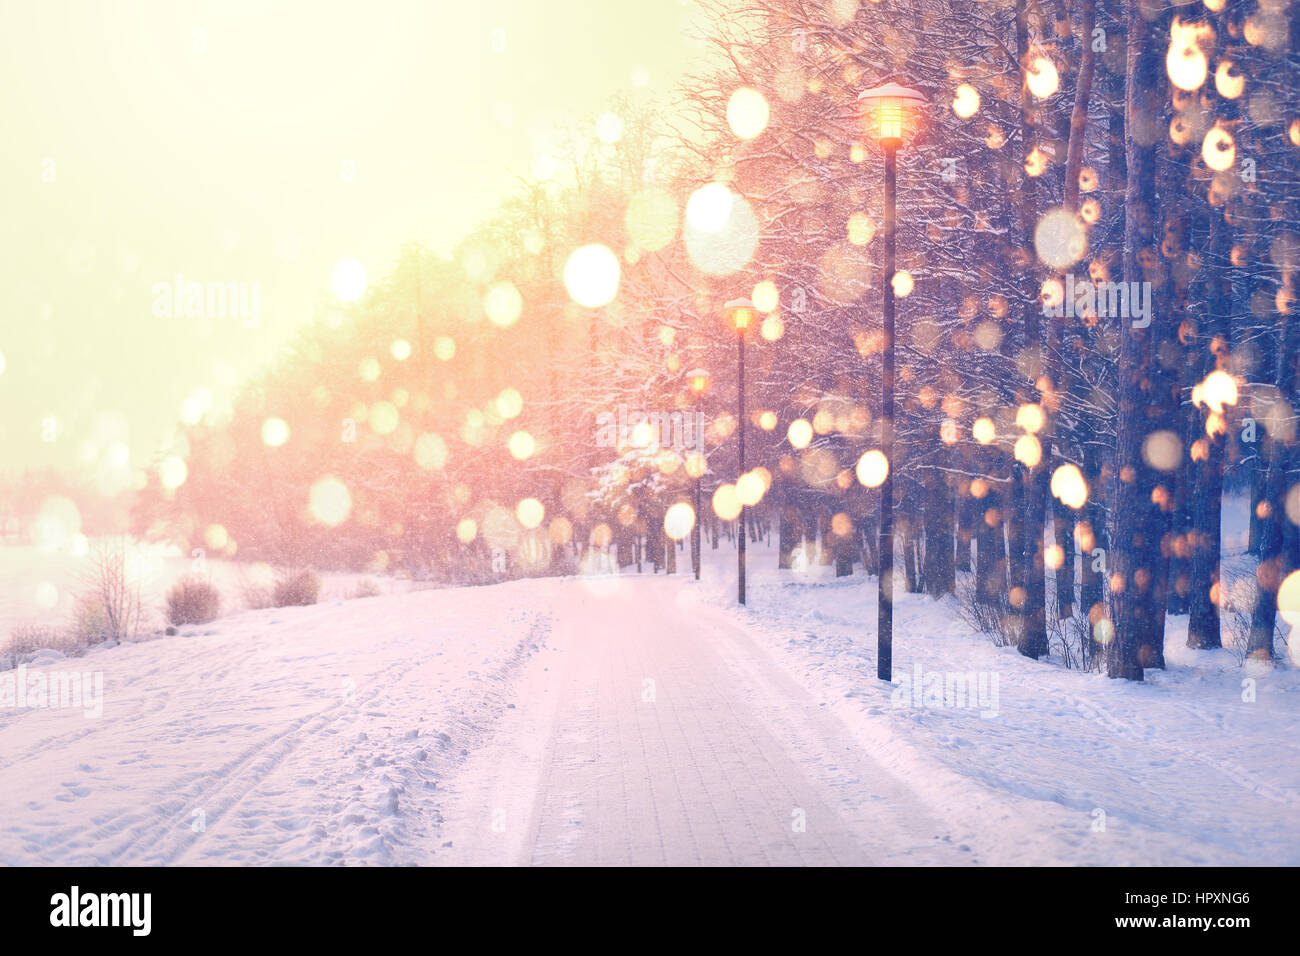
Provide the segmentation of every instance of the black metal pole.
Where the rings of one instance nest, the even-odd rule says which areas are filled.
[[[738,395],[739,463],[738,478],[745,473],[745,329],[738,329]],[[738,520],[738,603],[743,606],[746,602],[746,548],[745,507],[741,504]]]
[[[700,528],[701,522],[701,479],[698,475],[694,480],[694,511],[695,517],[692,540],[692,561],[695,580],[700,580],[701,546],[701,532]]]
[[[893,537],[893,466],[895,301],[893,284],[896,256],[896,144],[885,143],[885,152],[883,338],[881,432],[881,449],[886,458],[888,469],[881,487],[880,519],[878,548],[879,560],[878,593],[878,678],[885,681],[892,681],[892,615],[894,546]]]

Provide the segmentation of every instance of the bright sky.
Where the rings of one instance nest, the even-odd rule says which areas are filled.
[[[240,377],[266,360],[329,294],[331,269],[342,258],[358,259],[375,279],[390,269],[404,241],[421,240],[444,252],[510,192],[532,163],[539,131],[552,118],[594,119],[616,94],[664,96],[701,53],[686,36],[691,10],[686,0],[380,0],[327,3],[320,0],[117,0],[46,0],[5,6],[0,19],[0,319],[0,469],[95,467],[128,448],[132,468],[146,467],[195,388],[208,388],[220,400]],[[154,286],[179,276],[195,281],[257,284],[261,298],[260,323],[246,329],[238,318],[167,318],[154,315]]]

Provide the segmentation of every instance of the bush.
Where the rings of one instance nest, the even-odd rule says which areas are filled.
[[[220,595],[217,589],[207,578],[196,576],[189,576],[178,581],[169,591],[166,598],[168,622],[173,625],[198,624],[210,622],[218,616],[220,608]]]
[[[245,607],[255,610],[265,609],[274,606],[273,597],[273,588],[269,586],[261,586],[253,584],[246,584],[241,587],[241,593]]]
[[[71,633],[48,625],[36,624],[24,624],[16,627],[11,631],[9,639],[0,649],[4,654],[12,656],[16,662],[27,658],[36,651],[44,649],[56,650],[69,657],[80,657],[84,652],[86,647]]]
[[[315,572],[307,569],[292,572],[280,578],[275,585],[272,600],[273,605],[277,607],[311,605],[316,603],[320,592],[321,582]]]
[[[92,590],[84,593],[77,599],[73,612],[71,626],[73,637],[82,644],[89,645],[101,643],[109,639],[110,628],[100,592]]]
[[[377,583],[372,578],[363,578],[355,583],[351,593],[353,599],[378,596],[381,592]]]
[[[78,601],[75,609],[73,626],[75,637],[87,645],[109,641],[120,642],[133,639],[140,633],[144,615],[139,582],[131,579],[127,571],[128,546],[124,537],[99,540],[92,548],[86,582],[89,588]]]
[[[990,597],[978,593],[978,584],[973,574],[958,575],[957,590],[957,615],[974,629],[987,635],[995,646],[1019,646],[1018,618],[1012,614],[1008,597],[1004,592]]]

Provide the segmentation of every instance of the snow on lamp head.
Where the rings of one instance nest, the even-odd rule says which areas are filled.
[[[696,368],[687,373],[686,377],[689,389],[697,397],[704,395],[708,390],[710,382],[710,376],[707,370],[700,368]]]
[[[912,130],[912,111],[924,105],[928,101],[923,93],[891,81],[858,93],[858,99],[868,131],[885,145],[899,146]]]
[[[729,300],[724,307],[727,320],[731,328],[739,334],[743,336],[753,323],[754,319],[755,307],[752,301],[747,298]]]

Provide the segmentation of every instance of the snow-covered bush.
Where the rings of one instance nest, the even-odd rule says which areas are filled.
[[[78,597],[74,605],[70,627],[74,639],[85,645],[97,644],[109,639],[108,634],[109,627],[102,600],[97,592],[92,590],[85,592]]]
[[[309,568],[286,573],[276,581],[272,597],[272,604],[277,607],[313,605],[318,601],[321,585],[320,577]]]
[[[193,575],[177,581],[169,591],[166,598],[168,622],[173,625],[198,624],[210,622],[218,616],[220,609],[220,593],[208,578]]]
[[[989,636],[996,646],[1016,646],[1018,637],[1014,630],[1018,620],[1011,614],[1010,602],[1004,593],[991,596],[979,594],[976,580],[973,574],[958,575],[957,590],[957,609],[959,617],[973,628]]]
[[[1068,669],[1098,670],[1102,660],[1100,649],[1093,637],[1093,628],[1088,616],[1080,613],[1077,609],[1072,616],[1063,620],[1050,613],[1047,624],[1049,639],[1049,655]]]
[[[86,645],[111,641],[119,643],[136,638],[142,627],[144,611],[139,580],[128,573],[128,558],[126,538],[100,540],[94,545],[86,578],[87,589],[78,600],[74,610],[73,629],[75,638]]]
[[[45,624],[30,623],[17,626],[10,633],[9,639],[0,646],[0,669],[5,669],[31,659],[35,652],[42,650],[55,650],[69,657],[78,657],[85,653],[85,647],[70,631]]]
[[[372,597],[380,595],[381,591],[377,583],[371,578],[364,578],[357,581],[353,587],[350,597],[354,599],[361,598]]]

